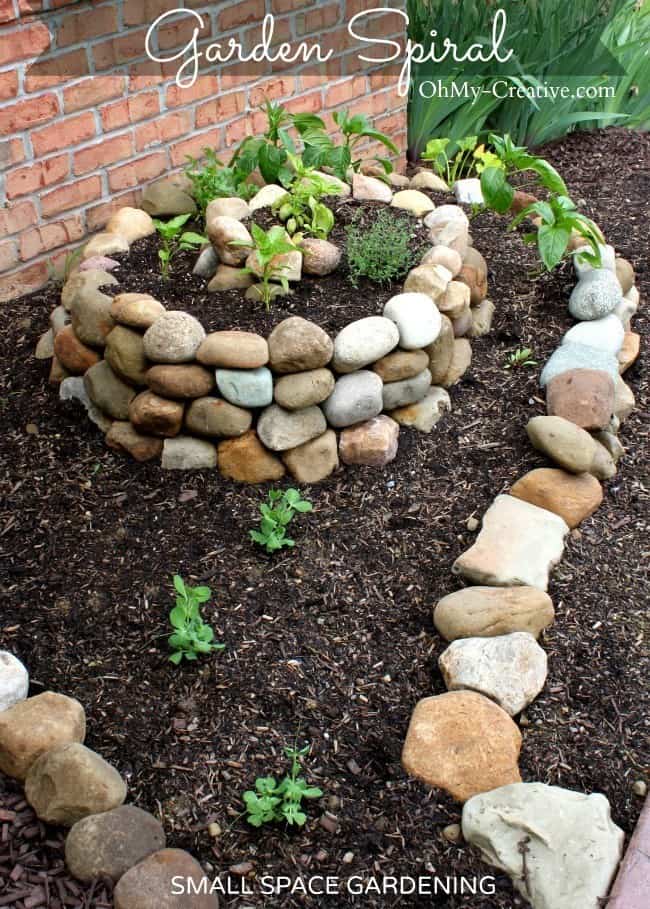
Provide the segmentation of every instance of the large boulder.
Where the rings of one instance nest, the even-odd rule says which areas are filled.
[[[442,598],[434,608],[433,618],[436,629],[448,641],[464,638],[489,637],[509,634],[515,632],[526,632],[537,638],[542,631],[554,622],[554,607],[548,594],[534,587],[524,586],[505,588],[486,586],[475,586],[461,589]]]
[[[80,703],[72,698],[48,691],[17,703],[0,713],[0,770],[8,776],[24,781],[32,764],[43,754],[59,746],[73,742],[83,742],[86,730],[85,713]]]

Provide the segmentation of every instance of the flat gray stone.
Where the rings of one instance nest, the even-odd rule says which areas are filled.
[[[391,410],[419,402],[425,397],[431,385],[431,374],[428,368],[414,377],[389,383],[383,385],[383,402],[384,410]]]
[[[179,470],[190,470],[211,469],[217,467],[217,451],[216,446],[207,441],[189,436],[175,436],[177,437],[164,439],[162,458],[162,469]]]
[[[619,374],[617,358],[615,354],[584,344],[572,342],[566,342],[556,349],[547,362],[540,376],[540,386],[544,387],[554,378],[572,369],[588,369],[604,371],[615,381]]]
[[[333,427],[341,428],[365,421],[379,415],[383,408],[383,383],[381,379],[375,372],[361,370],[339,378],[331,395],[324,403],[323,407],[327,420]]]
[[[622,346],[625,332],[621,323],[615,313],[611,314],[600,319],[581,322],[569,329],[563,337],[561,344],[573,343],[596,348],[604,352],[614,355],[618,354]]]
[[[620,284],[615,274],[608,269],[593,269],[584,275],[575,287],[571,295],[569,303],[569,310],[572,316],[579,320],[591,320],[601,318],[613,312],[620,303],[623,296]]]
[[[314,406],[292,411],[287,410],[274,403],[266,409],[260,417],[257,426],[257,432],[260,439],[266,447],[273,451],[286,451],[297,447],[323,434],[327,429],[327,423],[320,407]]]

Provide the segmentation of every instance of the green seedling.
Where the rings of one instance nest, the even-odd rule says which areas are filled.
[[[291,547],[295,546],[295,541],[287,536],[287,527],[296,513],[306,513],[312,511],[313,507],[312,503],[302,498],[298,490],[290,488],[285,491],[277,490],[271,490],[268,495],[268,502],[260,504],[260,530],[250,530],[249,534],[252,541],[264,547],[269,554],[286,547]]]
[[[316,787],[308,786],[304,777],[299,776],[303,759],[309,752],[309,745],[301,749],[285,748],[285,754],[292,761],[289,773],[278,783],[275,777],[258,777],[255,782],[255,789],[244,792],[243,801],[246,807],[246,819],[250,825],[258,828],[268,823],[280,822],[303,827],[308,817],[302,809],[302,799],[316,799],[323,796],[322,790]]]
[[[383,209],[369,227],[359,216],[346,228],[347,238],[347,257],[350,281],[356,288],[363,277],[377,284],[388,284],[402,279],[417,262],[421,254],[421,245],[414,241],[414,229],[408,220],[395,214],[387,209]]]
[[[191,231],[183,231],[184,224],[190,219],[191,214],[184,214],[175,217],[166,222],[154,219],[154,224],[161,241],[161,247],[158,252],[158,256],[161,263],[161,274],[164,280],[168,280],[173,258],[181,251],[195,249],[208,242],[207,237]]]
[[[521,348],[514,351],[509,354],[504,365],[505,369],[531,368],[536,366],[539,364],[533,358],[533,352],[531,348]]]
[[[174,630],[168,640],[169,645],[173,652],[168,659],[177,666],[184,658],[189,661],[195,661],[199,655],[223,650],[226,645],[214,642],[214,630],[204,622],[200,612],[200,606],[211,598],[211,590],[207,587],[189,587],[179,575],[174,575],[173,582],[176,593],[176,604],[169,614],[169,621]]]
[[[328,134],[324,120],[313,114],[297,114],[292,116],[292,122],[300,134],[304,145],[302,157],[305,164],[317,168],[325,167],[345,182],[348,178],[348,169],[359,171],[363,162],[367,160],[375,160],[382,168],[386,176],[394,170],[390,159],[380,156],[367,157],[359,154],[358,145],[366,140],[380,143],[394,155],[400,152],[387,135],[373,128],[369,118],[361,114],[350,115],[347,110],[333,113],[334,121],[341,133],[343,140],[341,144],[335,144]]]
[[[246,274],[250,274],[260,279],[259,290],[260,297],[268,311],[277,291],[277,284],[281,286],[285,293],[289,292],[288,279],[284,273],[287,267],[278,261],[278,257],[290,252],[294,251],[298,248],[287,235],[285,228],[277,225],[265,231],[253,222],[251,226],[252,243],[248,241],[232,241],[231,245],[248,247],[254,253],[258,267],[254,269],[249,266],[244,267],[241,271]]]
[[[185,171],[192,184],[192,193],[203,218],[210,202],[217,198],[238,197],[248,200],[259,190],[257,186],[247,182],[248,173],[237,167],[224,166],[217,157],[213,149],[205,148],[202,162],[188,155],[188,165]]]

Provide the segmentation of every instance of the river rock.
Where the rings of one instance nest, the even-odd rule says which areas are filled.
[[[129,251],[129,243],[126,238],[116,233],[110,233],[105,230],[94,235],[83,247],[83,259],[95,259],[98,257],[108,257],[120,253],[125,253]]]
[[[320,436],[282,454],[282,460],[295,480],[304,484],[318,483],[332,474],[339,467],[338,449],[336,433],[329,428]]]
[[[455,338],[461,338],[466,336],[471,330],[473,322],[472,311],[468,305],[457,318],[452,319]]]
[[[211,392],[215,385],[214,373],[196,364],[187,365],[160,365],[154,366],[148,370],[145,377],[149,389],[155,393],[164,397],[183,399],[187,398],[191,399],[205,396]]]
[[[53,336],[54,339],[60,330],[70,323],[70,317],[69,313],[63,305],[58,305],[50,314],[49,320]]]
[[[396,189],[404,189],[409,187],[410,183],[410,179],[406,176],[394,171],[387,175],[391,186]]]
[[[422,192],[413,188],[397,191],[391,200],[391,205],[399,209],[407,211],[419,218],[434,210],[436,206],[429,197]]]
[[[491,329],[495,311],[495,307],[491,300],[485,299],[479,304],[471,309],[471,315],[472,323],[467,335],[471,338],[478,338],[487,335]]]
[[[261,188],[249,202],[249,207],[251,214],[259,209],[272,206],[281,198],[287,195],[286,189],[276,184],[267,184]]]
[[[547,593],[534,587],[524,586],[505,588],[486,586],[475,586],[461,589],[442,598],[434,608],[433,617],[435,627],[445,640],[452,641],[461,638],[480,638],[507,635],[514,632],[526,632],[537,638],[542,631],[554,622],[554,607]]]
[[[429,367],[432,377],[432,384],[439,386],[449,373],[454,352],[454,335],[453,324],[447,316],[441,315],[441,330],[436,340],[424,349],[429,358]]]
[[[238,221],[242,221],[250,217],[251,212],[248,203],[243,199],[239,197],[223,197],[211,200],[208,204],[206,209],[205,218],[206,225],[217,217],[226,217],[234,219]]]
[[[399,331],[392,319],[379,316],[370,316],[350,323],[339,332],[334,341],[333,368],[340,373],[351,373],[374,362],[387,354],[397,346],[399,339]]]
[[[255,333],[235,330],[231,331],[219,331],[208,334],[198,349],[196,357],[200,363],[209,366],[233,369],[255,369],[267,365],[269,358],[268,345],[265,338]]]
[[[429,433],[439,421],[444,413],[451,410],[451,401],[448,393],[445,389],[435,386],[428,389],[423,398],[418,402],[392,410],[389,414],[398,424],[416,429],[421,432]]]
[[[150,365],[146,357],[143,338],[141,334],[133,329],[118,324],[106,338],[105,359],[118,376],[128,383],[140,386],[146,386],[146,373]]]
[[[217,216],[205,224],[207,233],[219,255],[221,261],[225,264],[233,266],[242,266],[248,257],[254,245],[250,234],[246,227],[239,221],[231,217]],[[237,245],[241,243],[246,245]]]
[[[37,344],[34,355],[36,359],[42,360],[51,359],[54,354],[54,335],[52,327],[41,335]]]
[[[383,410],[391,410],[421,401],[427,393],[431,385],[431,372],[426,368],[415,377],[383,385]]]
[[[100,410],[116,420],[124,420],[128,419],[130,403],[136,395],[136,391],[124,382],[115,374],[106,360],[102,360],[87,371],[83,379],[85,388],[89,398]]]
[[[365,370],[362,370],[343,376],[337,380],[334,390],[323,406],[326,418],[331,425],[337,428],[343,428],[372,418],[378,415],[383,408],[383,384],[380,378],[375,373]]]
[[[135,429],[143,434],[161,437],[172,437],[178,435],[181,429],[184,411],[183,403],[162,397],[150,391],[141,392],[129,405],[129,418]]]
[[[174,470],[193,470],[212,469],[217,466],[217,451],[216,446],[205,440],[192,437],[179,435],[174,438],[165,438],[163,445],[161,464],[163,469]]]
[[[429,229],[429,236],[433,244],[448,247],[458,252],[463,259],[468,249],[469,231],[469,221],[463,209],[455,205],[442,205],[426,216],[424,222]]]
[[[135,328],[146,330],[165,312],[164,306],[158,301],[146,294],[132,293],[122,293],[113,298],[110,309],[110,313],[115,322]]]
[[[423,264],[412,269],[409,273],[404,284],[404,292],[415,294],[424,294],[437,303],[442,299],[451,279],[451,273],[442,265],[427,265]]]
[[[547,468],[539,468],[527,473],[513,485],[510,494],[515,497],[561,516],[570,528],[575,528],[584,520],[593,514],[600,505],[603,498],[602,487],[596,478],[589,473],[584,473],[577,475],[557,469]]]
[[[615,355],[591,346],[572,342],[563,344],[555,350],[547,362],[540,376],[540,384],[543,388],[556,377],[569,370],[597,370],[607,372],[613,381],[618,377],[618,362]]]
[[[324,330],[314,323],[297,316],[292,316],[277,325],[268,337],[269,357],[271,366],[276,373],[286,373],[301,372],[326,366],[330,362],[333,352],[333,342]]]
[[[372,365],[372,370],[378,374],[384,383],[396,382],[413,378],[427,368],[429,363],[429,355],[423,350],[417,350],[409,351],[398,350],[381,358]]]
[[[264,410],[258,421],[257,428],[258,435],[263,444],[272,451],[286,451],[297,447],[323,434],[327,428],[326,420],[320,408],[316,406],[312,406],[294,411],[288,411],[276,404],[272,404]]]
[[[455,338],[453,342],[453,347],[450,365],[446,373],[439,383],[443,388],[449,388],[458,383],[465,374],[471,365],[472,357],[472,350],[470,342],[464,338]],[[432,382],[435,376],[432,372]]]
[[[410,187],[413,189],[425,189],[430,191],[446,193],[450,191],[446,182],[431,170],[421,170],[413,176],[410,181]]]
[[[616,475],[616,464],[607,447],[594,438],[596,449],[594,459],[590,468],[590,473],[598,479],[603,481],[610,479]]]
[[[465,313],[469,313],[470,303],[470,289],[464,282],[458,281],[451,281],[448,285],[444,293],[436,302],[438,309],[452,320],[457,320]]]
[[[324,239],[308,237],[304,239],[300,245],[303,257],[303,271],[309,275],[324,276],[334,272],[340,263],[342,252],[336,245]]]
[[[187,190],[187,187],[180,186],[174,178],[165,178],[147,186],[142,197],[141,206],[144,211],[155,217],[161,217],[165,218],[185,214],[194,214],[197,210],[196,203]]]
[[[115,883],[132,867],[152,853],[165,847],[166,839],[162,826],[155,817],[133,805],[122,805],[108,811],[88,816],[76,822],[70,830],[65,842],[65,859],[68,870],[75,878],[83,882],[89,882],[99,877],[108,877]]]
[[[615,393],[613,411],[617,419],[622,423],[632,412],[635,408],[636,404],[635,397],[631,389],[625,382],[620,375],[617,375],[615,383]]]
[[[193,275],[209,280],[214,277],[219,267],[219,257],[216,251],[212,245],[206,245],[200,252],[198,257],[192,270]],[[236,274],[242,274],[240,270],[230,266],[221,266],[225,269]],[[227,286],[222,288],[216,286],[212,290],[229,289]],[[246,277],[251,281],[250,276],[242,275],[242,278]],[[211,291],[211,285],[208,285],[208,290]]]
[[[339,447],[339,454],[343,463],[375,467],[383,467],[395,458],[398,450],[399,426],[392,418],[382,414],[365,422],[348,429],[344,429],[340,436]]]
[[[616,257],[615,262],[615,273],[620,283],[623,295],[627,294],[635,284],[635,273],[632,264],[627,260],[621,257]]]
[[[392,297],[384,306],[384,317],[393,321],[396,325],[399,332],[399,342],[402,349],[411,350],[425,348],[436,340],[442,328],[441,316],[435,304],[427,294],[419,293],[404,293]]]
[[[483,256],[475,249],[471,246],[469,246],[463,258],[463,264],[460,272],[458,276],[458,281],[467,284],[470,290],[470,301],[472,306],[477,306],[484,300],[487,294],[487,264]]]
[[[624,338],[624,331],[620,320],[612,313],[602,318],[579,323],[571,328],[564,336],[561,344],[574,343],[596,348],[609,354],[616,355],[621,348]]]
[[[157,438],[139,433],[129,421],[114,421],[108,431],[105,440],[108,447],[114,450],[129,453],[137,462],[145,462],[160,457],[163,445],[162,439]]]
[[[447,247],[443,246],[433,246],[424,255],[421,260],[421,265],[440,265],[448,270],[453,279],[459,274],[462,268],[462,259],[458,252]]]
[[[296,282],[301,280],[302,274],[302,253],[297,249],[288,252],[279,254],[273,257],[271,261],[272,275],[272,280],[280,282],[282,278],[290,282]],[[259,278],[263,278],[263,269],[260,263],[257,251],[253,250],[246,259],[246,266],[255,275]]]
[[[232,404],[241,407],[264,407],[270,405],[273,399],[273,378],[269,369],[265,367],[247,370],[225,369],[216,369],[216,375],[217,387],[222,396]]]
[[[155,363],[183,363],[192,361],[206,336],[204,328],[196,318],[187,313],[180,311],[168,311],[159,317],[147,330],[144,335],[144,348],[146,356]]]
[[[640,351],[640,335],[633,332],[625,332],[623,342],[620,350],[618,354],[619,372],[621,374],[625,373],[638,358]]]
[[[32,764],[43,754],[59,746],[73,742],[84,742],[86,725],[84,709],[78,701],[63,695],[48,691],[17,703],[0,713],[0,770],[8,776],[24,781]]]
[[[235,290],[247,290],[252,287],[254,281],[253,276],[246,272],[239,267],[223,264],[219,264],[208,285],[208,292],[213,293]]]
[[[453,190],[457,200],[459,203],[469,205],[484,205],[484,199],[482,191],[481,182],[479,178],[465,178],[456,180],[453,186]]]
[[[614,411],[614,392],[615,386],[610,375],[603,371],[587,369],[577,369],[566,371],[554,377],[547,385],[547,412],[551,415],[560,416],[587,430],[603,430],[609,423]]]
[[[75,375],[83,375],[90,367],[99,362],[100,357],[97,352],[81,342],[71,325],[67,325],[55,336],[53,347],[55,356],[68,373]]]
[[[372,201],[390,203],[393,197],[392,189],[383,181],[375,177],[365,175],[361,173],[354,173],[352,180],[352,192],[353,198],[357,200]]]
[[[335,378],[329,369],[322,368],[299,373],[290,374],[281,377],[275,382],[274,395],[276,403],[287,410],[293,411],[319,404],[326,400],[333,391],[335,383]]]
[[[501,586],[527,585],[547,589],[550,571],[561,559],[564,548],[564,539],[569,530],[564,520],[556,514],[509,495],[498,495],[485,514],[481,530],[473,546],[459,557],[452,566],[452,573],[460,575],[474,583]]]
[[[533,446],[544,453],[562,467],[573,473],[580,473],[589,472],[596,453],[596,445],[591,435],[587,432],[569,421],[557,416],[538,416],[529,420],[526,429],[529,438]]]
[[[120,878],[113,893],[114,909],[219,909],[219,900],[217,895],[202,891],[202,882],[206,876],[203,869],[189,853],[176,849],[164,849],[149,856],[132,867]],[[185,893],[176,894],[178,881],[185,884]],[[192,891],[186,884],[187,879],[194,883]]]
[[[27,698],[29,683],[29,676],[27,670],[21,661],[12,654],[6,651],[0,651],[0,713]]]
[[[121,208],[112,215],[106,225],[105,230],[110,233],[121,235],[130,244],[155,233],[156,229],[150,214],[140,208],[126,207]]]
[[[599,319],[613,312],[622,299],[621,287],[615,274],[609,270],[600,268],[587,272],[574,288],[569,301],[569,311],[573,317],[579,320],[590,320]]]
[[[61,379],[59,390],[59,397],[61,401],[75,400],[82,404],[88,417],[102,432],[106,432],[110,427],[112,420],[92,402],[87,393],[83,378],[79,376],[72,376]]]
[[[186,412],[185,419],[185,425],[192,433],[196,433],[202,436],[212,436],[230,438],[241,436],[251,428],[252,422],[252,415],[250,411],[236,406],[224,400],[213,397],[201,397],[191,403]]]
[[[71,324],[79,340],[90,346],[101,348],[105,346],[107,336],[115,325],[115,321],[111,314],[113,298],[97,290],[75,298],[70,307]]]
[[[585,251],[589,255],[593,254],[593,250],[591,246],[587,245],[583,250],[578,250],[573,256],[573,260],[576,277],[580,280],[590,272],[594,270],[594,266],[590,264],[584,256]],[[601,259],[601,263],[600,268],[615,272],[616,268],[616,256],[614,247],[608,244],[599,243],[599,248]]]
[[[281,479],[285,472],[283,462],[266,450],[259,440],[253,429],[238,438],[225,440],[218,445],[218,467],[221,474],[227,478],[243,483],[254,484],[275,481]]]
[[[613,313],[620,321],[625,331],[631,331],[631,321],[638,309],[638,305],[634,304],[629,298],[623,298],[613,311]]]
[[[520,780],[518,761],[521,744],[521,735],[516,725],[503,709],[479,693],[468,691],[454,691],[420,700],[413,711],[402,753],[402,763],[406,772],[427,784],[444,790],[457,800],[463,802],[475,795]]]
[[[84,817],[113,809],[121,805],[126,796],[127,787],[119,773],[99,755],[82,744],[74,742],[56,747],[41,755],[30,767],[25,782],[25,796],[40,819],[49,823],[70,826]]]
[[[102,287],[110,286],[118,284],[117,279],[107,271],[100,269],[87,270],[74,272],[67,280],[61,291],[61,303],[68,312],[72,305],[92,296]]]
[[[612,823],[609,804],[603,795],[579,793],[540,783],[519,783],[504,786],[474,797],[464,805],[462,820],[463,837],[478,849],[487,863],[507,873],[520,894],[536,909],[599,909],[604,903],[622,854],[624,839],[623,831]],[[525,876],[522,872],[522,842],[526,845]]]
[[[448,690],[470,690],[479,692],[494,701],[512,716],[519,713],[536,698],[545,684],[547,673],[547,659],[545,651],[537,644],[535,638],[527,632],[515,632],[505,635],[485,637],[465,638],[454,641],[439,657],[438,664]]]

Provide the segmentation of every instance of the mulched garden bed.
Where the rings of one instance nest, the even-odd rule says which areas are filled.
[[[191,850],[215,875],[246,862],[257,875],[482,876],[493,874],[468,848],[446,843],[440,831],[461,818],[459,804],[405,776],[399,758],[411,710],[419,698],[445,691],[436,660],[446,645],[433,628],[431,610],[439,598],[457,588],[450,564],[474,539],[465,524],[526,471],[547,463],[528,443],[523,427],[531,416],[546,412],[534,371],[503,370],[507,352],[528,345],[541,365],[572,322],[565,307],[574,281],[571,266],[540,276],[535,252],[505,232],[506,220],[483,213],[470,223],[475,245],[487,260],[496,317],[491,334],[474,342],[472,369],[452,391],[453,409],[428,436],[402,429],[398,458],[384,470],[348,468],[306,492],[316,511],[295,521],[296,550],[269,558],[248,541],[264,490],[227,483],[214,471],[186,475],[136,463],[105,448],[101,435],[74,405],[60,403],[32,349],[58,297],[54,286],[5,306],[2,335],[2,397],[0,538],[2,581],[0,644],[25,662],[32,676],[32,694],[50,688],[78,698],[88,711],[88,745],[116,765],[129,784],[129,800],[161,816],[171,845]],[[631,790],[648,766],[649,452],[648,348],[650,136],[617,130],[572,136],[543,150],[620,254],[634,263],[642,304],[632,327],[644,336],[641,357],[625,376],[638,405],[620,432],[627,452],[599,510],[572,535],[550,586],[557,622],[542,638],[550,659],[547,685],[524,715],[521,777],[609,797],[615,822],[630,835],[643,803]],[[395,289],[350,288],[343,277],[305,281],[295,296],[279,302],[268,315],[235,293],[207,296],[201,281],[187,276],[167,286],[155,279],[155,249],[150,241],[139,242],[116,274],[125,290],[149,290],[165,304],[193,312],[208,330],[236,327],[266,332],[290,313],[313,319],[331,332],[364,315],[377,313]],[[107,886],[79,886],[63,873],[60,831],[36,822],[15,783],[0,778],[0,906],[109,906]],[[313,743],[305,775],[325,792],[303,830],[253,829],[240,817],[242,792],[259,776],[285,772],[282,748],[296,741]],[[221,654],[177,670],[167,660],[166,633],[173,572],[212,586],[215,602],[204,613],[228,648]],[[500,909],[523,905],[506,877],[497,875],[497,895],[419,897],[228,897],[229,906],[444,906],[450,909]],[[358,205],[338,204],[340,225]],[[40,902],[19,896],[30,889],[43,888]],[[207,832],[212,821],[222,829],[217,838]]]

